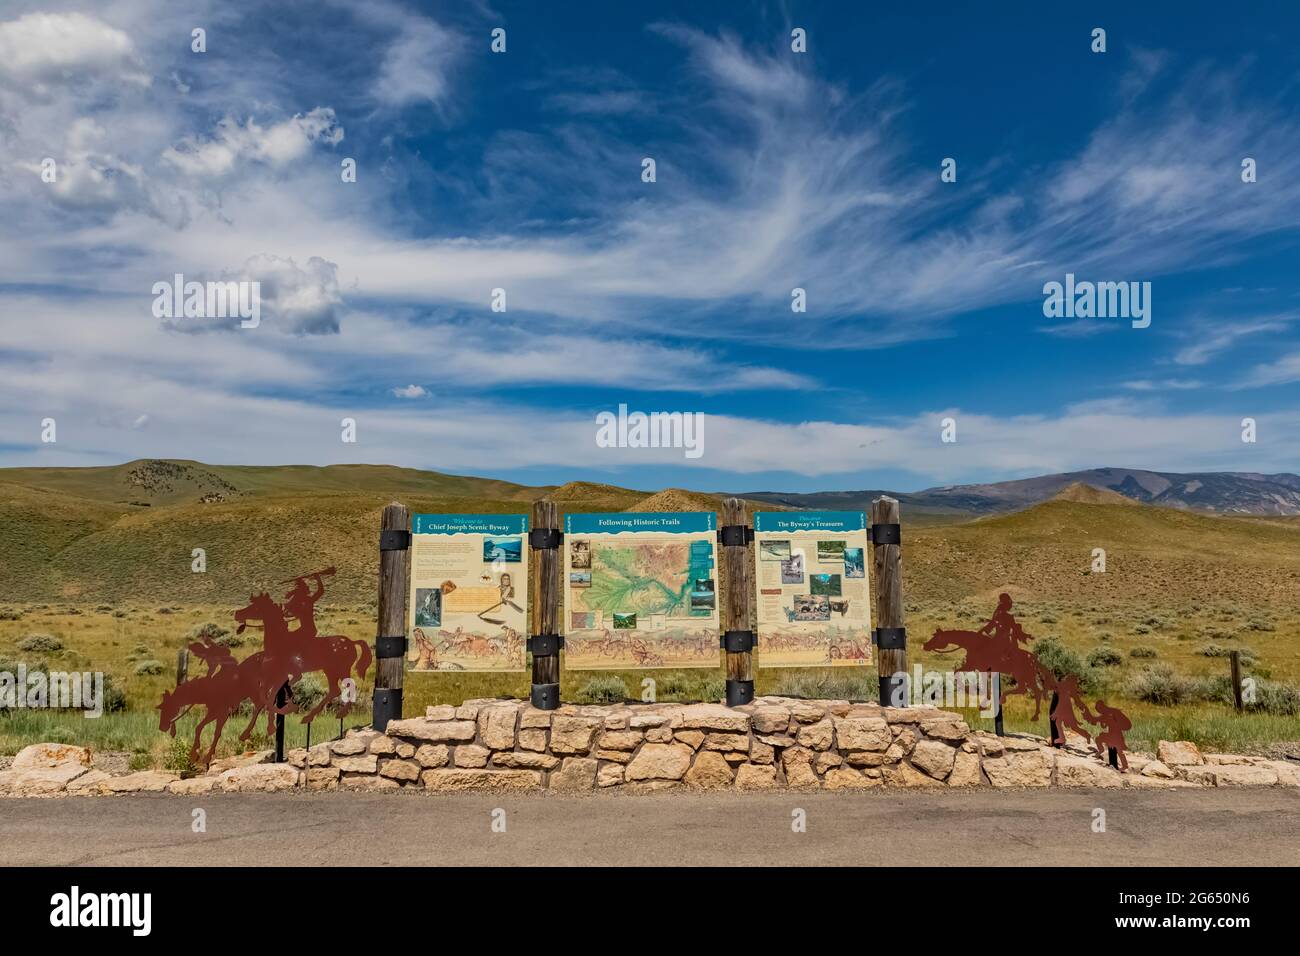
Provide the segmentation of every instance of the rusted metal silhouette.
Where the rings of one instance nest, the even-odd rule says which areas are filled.
[[[923,645],[923,649],[943,653],[947,650],[964,649],[967,657],[954,671],[1008,674],[1014,678],[1015,686],[1001,691],[999,707],[1012,695],[1025,694],[1035,701],[1033,720],[1039,719],[1042,702],[1049,697],[1052,701],[1049,713],[1053,745],[1066,745],[1066,729],[1071,730],[1096,746],[1099,757],[1110,747],[1113,761],[1122,771],[1127,767],[1124,733],[1132,728],[1131,722],[1121,711],[1097,700],[1095,713],[1089,710],[1075,674],[1059,678],[1030,651],[1021,646],[1034,640],[1011,615],[1012,598],[1004,592],[990,620],[977,631],[936,629],[933,636]],[[1103,728],[1094,738],[1080,723],[1080,719]]]
[[[196,764],[210,764],[225,724],[238,713],[245,699],[252,703],[252,717],[238,738],[243,742],[250,737],[260,715],[266,714],[268,736],[274,730],[275,716],[295,712],[299,709],[289,694],[278,704],[276,695],[308,673],[322,671],[328,688],[319,703],[301,718],[308,724],[329,704],[340,696],[343,681],[351,676],[355,667],[358,679],[368,671],[372,655],[368,643],[337,635],[318,635],[314,618],[315,606],[325,592],[324,579],[336,573],[333,567],[289,579],[293,585],[281,605],[265,592],[251,595],[248,605],[233,612],[240,634],[249,626],[263,629],[263,648],[238,661],[228,648],[205,637],[188,645],[190,652],[205,663],[207,672],[164,693],[160,708],[160,729],[175,736],[177,721],[196,705],[205,707],[204,717],[196,726],[189,759]],[[201,757],[203,731],[213,723],[211,742]]]

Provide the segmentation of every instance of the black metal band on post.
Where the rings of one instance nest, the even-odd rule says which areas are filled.
[[[726,703],[728,707],[735,707],[753,702],[754,697],[754,681],[727,680],[726,685]]]
[[[558,708],[560,701],[560,686],[557,682],[549,684],[531,684],[530,702],[533,707],[543,710],[554,710]]]
[[[722,648],[729,652],[740,652],[751,651],[758,643],[757,633],[751,630],[735,630],[726,632],[720,636],[719,643]]]
[[[722,546],[743,546],[754,541],[754,533],[752,527],[745,525],[729,525],[718,528],[717,539]]]
[[[909,702],[908,686],[910,682],[906,673],[891,675],[883,675],[879,677],[879,699],[885,706],[906,707]]]
[[[375,638],[375,657],[382,659],[390,659],[404,656],[407,649],[407,636],[403,635],[380,635]]]
[[[540,634],[530,636],[526,641],[527,650],[535,656],[545,656],[558,654],[560,649],[564,647],[565,643],[563,635],[555,634]]]
[[[882,649],[905,649],[907,645],[905,627],[891,627],[889,628],[877,628],[873,630],[872,635],[873,644]]]
[[[410,530],[381,530],[380,535],[379,547],[380,551],[392,551],[409,550],[412,538]]]
[[[558,548],[563,540],[563,534],[559,529],[551,528],[534,528],[529,531],[529,539],[530,547],[535,550],[553,550]]]
[[[403,688],[388,688],[382,689],[376,688],[373,693],[372,726],[377,730],[383,732],[391,720],[397,720],[401,718],[402,710]]]
[[[873,544],[888,545],[901,545],[901,525],[897,523],[877,523],[870,526],[869,537]]]

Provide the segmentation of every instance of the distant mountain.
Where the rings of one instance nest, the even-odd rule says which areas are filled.
[[[945,486],[912,493],[894,493],[878,490],[818,492],[813,493],[745,492],[742,497],[798,508],[868,510],[872,499],[886,493],[898,498],[913,519],[946,520],[1014,511],[1048,500],[1075,484],[1114,492],[1138,502],[1179,509],[1242,515],[1300,515],[1300,476],[1288,473],[1273,474],[1218,472],[1182,474],[1120,468],[1100,468],[997,483]]]

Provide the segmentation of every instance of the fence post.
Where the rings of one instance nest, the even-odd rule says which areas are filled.
[[[380,732],[385,731],[390,720],[401,719],[404,676],[407,624],[406,612],[410,570],[410,520],[408,508],[400,502],[392,502],[384,508],[381,520],[379,547],[378,629],[375,645],[376,674],[373,698],[373,727]]]
[[[532,682],[530,697],[532,706],[544,710],[556,710],[560,703],[560,650],[563,644],[559,619],[559,603],[561,568],[561,537],[557,503],[539,499],[533,504],[530,528],[530,543],[533,580],[531,614],[533,634],[528,638],[528,648],[532,654]]]
[[[177,658],[176,681],[177,686],[187,681],[189,653],[188,647],[182,646],[178,651]]]
[[[720,578],[726,581],[726,600],[721,609],[722,645],[725,651],[726,683],[726,705],[733,707],[752,702],[754,695],[754,673],[752,649],[757,639],[751,627],[752,579],[751,545],[753,537],[746,520],[743,502],[736,498],[728,498],[723,503],[723,511],[718,534],[721,545]],[[721,591],[720,580],[714,591]]]
[[[901,527],[899,501],[884,495],[871,503],[871,533],[877,612],[874,639],[878,652],[879,701],[882,706],[907,706],[910,700],[901,561]]]
[[[1244,706],[1241,673],[1240,652],[1234,649],[1230,654],[1231,681],[1233,688],[1233,696],[1235,708],[1238,712],[1244,711]]]

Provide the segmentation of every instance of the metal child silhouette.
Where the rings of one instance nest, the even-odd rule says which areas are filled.
[[[260,715],[266,713],[268,735],[274,731],[274,716],[298,711],[291,695],[283,705],[277,705],[277,694],[309,672],[323,671],[328,689],[318,704],[304,715],[303,723],[310,723],[341,691],[342,681],[352,675],[355,666],[357,678],[364,677],[372,661],[369,644],[339,635],[318,635],[313,610],[325,591],[324,578],[335,575],[333,566],[281,582],[294,584],[280,605],[265,592],[250,595],[249,604],[233,613],[240,634],[249,626],[263,629],[263,647],[239,662],[228,649],[205,636],[189,645],[189,651],[206,664],[206,674],[179,684],[173,691],[164,692],[160,708],[160,729],[175,736],[177,721],[196,705],[205,707],[205,715],[196,727],[189,759],[196,764],[209,765],[226,722],[237,713],[245,700],[251,701],[254,713],[238,739],[248,740]],[[210,745],[200,759],[203,733],[208,724],[215,724]]]
[[[1033,720],[1039,719],[1042,702],[1051,697],[1049,717],[1053,730],[1052,743],[1061,747],[1066,743],[1065,732],[1068,728],[1096,746],[1099,757],[1109,746],[1120,770],[1127,769],[1124,733],[1132,728],[1131,721],[1118,709],[1107,706],[1104,700],[1096,700],[1095,713],[1090,711],[1079,687],[1076,674],[1059,678],[1030,651],[1021,646],[1034,640],[1011,615],[1012,598],[1003,592],[992,616],[978,631],[938,629],[922,648],[942,653],[946,649],[960,649],[966,652],[965,660],[954,671],[1010,674],[1014,679],[1014,688],[1002,690],[1000,706],[1009,695],[1026,694],[1035,701]],[[1090,735],[1080,723],[1079,718],[1103,728],[1101,733]]]

